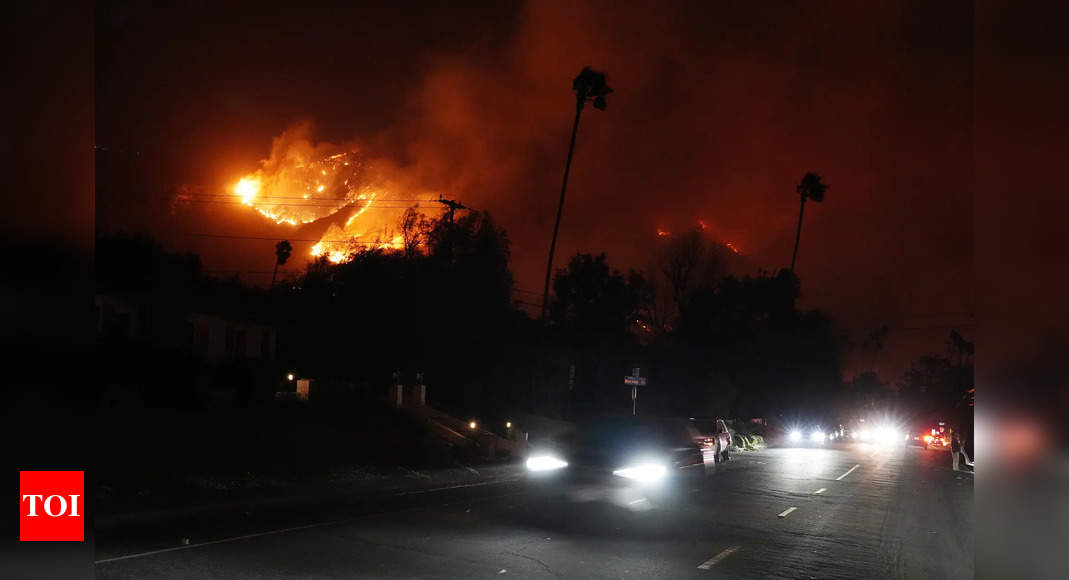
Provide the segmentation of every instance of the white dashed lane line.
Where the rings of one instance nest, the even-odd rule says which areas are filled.
[[[859,464],[855,464],[854,466],[844,473],[838,477],[837,476],[836,481],[842,480],[844,478],[855,470],[860,466]]]
[[[797,507],[791,507],[778,514],[779,519],[780,518],[784,518],[791,513],[797,509]]]
[[[825,490],[826,492],[826,488],[820,488],[813,493],[816,494],[822,494]]]
[[[721,561],[729,556],[738,550],[739,550],[740,546],[732,546],[722,551],[716,555],[696,567],[699,569],[706,570],[710,569]]]

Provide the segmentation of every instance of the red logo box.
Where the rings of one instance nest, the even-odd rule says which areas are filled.
[[[20,471],[20,541],[84,541],[84,471]]]

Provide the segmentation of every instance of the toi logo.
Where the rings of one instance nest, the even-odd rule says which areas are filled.
[[[84,471],[20,471],[20,541],[84,541]]]

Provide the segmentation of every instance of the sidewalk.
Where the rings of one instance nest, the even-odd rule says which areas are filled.
[[[202,493],[163,495],[139,506],[116,507],[112,512],[106,504],[95,511],[94,528],[99,531],[149,523],[159,523],[173,520],[231,514],[279,508],[297,508],[303,505],[321,504],[334,499],[365,497],[382,497],[469,485],[489,484],[514,480],[522,473],[522,466],[514,462],[427,470],[411,470],[403,468],[373,469],[352,466],[335,468],[322,476],[302,481],[258,480],[250,473],[246,482],[202,480]]]

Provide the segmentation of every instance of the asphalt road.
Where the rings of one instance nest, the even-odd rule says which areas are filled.
[[[552,578],[956,578],[973,577],[973,475],[951,471],[948,452],[913,448],[880,449],[861,444],[819,449],[774,449],[736,454],[730,462],[721,465],[677,509],[548,500],[520,480],[316,506],[213,520],[198,518],[184,522],[100,532],[96,536],[96,574],[103,578],[195,577]]]

